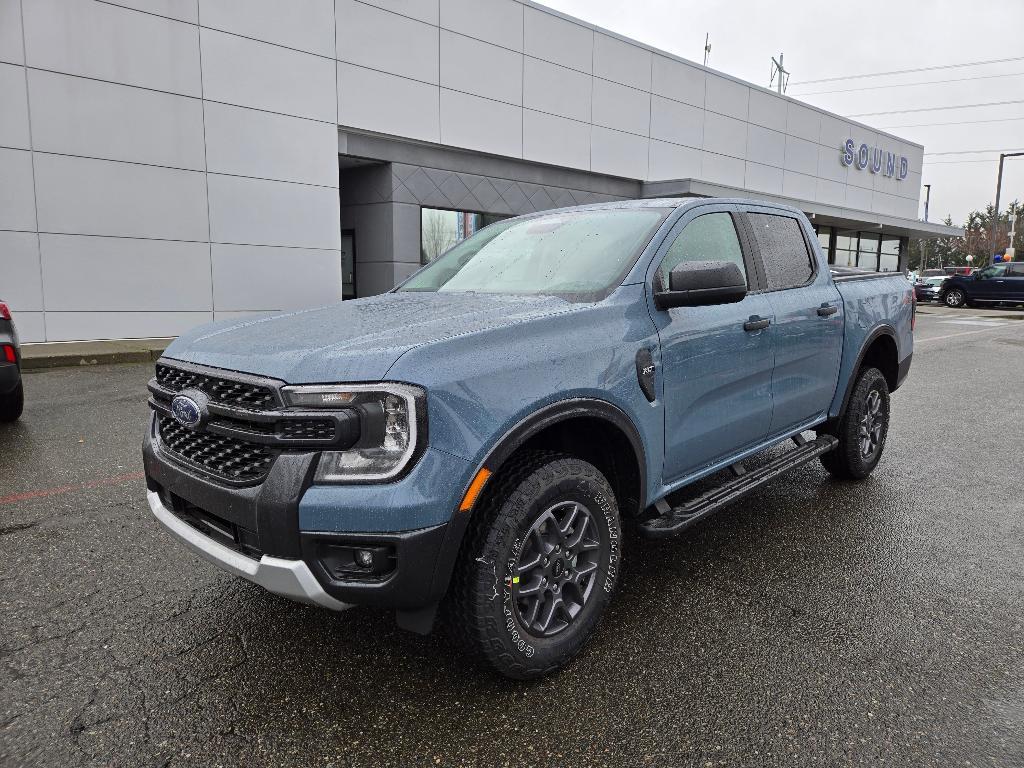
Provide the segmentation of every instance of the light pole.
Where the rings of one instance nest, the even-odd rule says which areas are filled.
[[[927,255],[926,253],[923,238],[919,242],[921,254],[921,262],[919,274],[919,278],[923,279],[925,270],[927,267]],[[930,198],[930,194],[931,184],[925,184],[926,196],[924,210],[924,220],[926,224],[928,221],[928,217]]]
[[[992,221],[990,225],[989,252],[987,259],[988,263],[994,263],[995,239],[997,231],[1001,185],[1003,170],[1003,166],[1005,158],[1010,157],[1024,156],[1024,152],[1015,152],[1013,153],[1000,153],[999,160],[995,200],[995,205],[993,213]]]

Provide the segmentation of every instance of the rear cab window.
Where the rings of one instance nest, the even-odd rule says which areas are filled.
[[[794,217],[782,215],[747,212],[746,216],[751,226],[753,237],[760,253],[768,291],[775,291],[804,286],[811,282],[815,276],[816,266],[813,255],[808,247],[799,223]]]

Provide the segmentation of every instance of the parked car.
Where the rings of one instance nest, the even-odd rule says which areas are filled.
[[[0,422],[11,422],[16,420],[22,415],[24,398],[21,370],[21,357],[18,337],[11,313],[7,304],[0,300]]]
[[[913,289],[901,274],[843,270],[833,277],[808,219],[796,209],[743,199],[623,201],[534,214],[490,225],[417,272],[389,294],[259,320],[227,321],[186,333],[168,347],[149,385],[152,420],[142,446],[150,508],[167,531],[217,566],[287,597],[340,611],[358,603],[392,607],[402,628],[429,633],[440,608],[456,636],[501,673],[514,678],[535,678],[565,665],[590,637],[620,580],[624,518],[633,518],[640,535],[656,539],[676,535],[783,473],[818,458],[835,477],[857,480],[870,475],[882,456],[889,424],[889,397],[903,382],[912,361]],[[748,471],[743,462],[758,451],[794,443]]]
[[[982,268],[969,275],[952,275],[943,285],[940,292],[940,298],[947,306],[957,308],[966,306],[971,307],[983,304],[1002,303],[1019,304],[1024,302],[1024,261],[995,264]]]
[[[915,294],[917,301],[938,301],[940,292],[943,285],[948,278],[944,276],[942,277],[928,277],[918,280],[914,285]]]

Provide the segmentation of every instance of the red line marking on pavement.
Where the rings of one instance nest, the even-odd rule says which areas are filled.
[[[0,505],[10,504],[30,500],[65,494],[73,492],[123,484],[143,479],[145,475],[141,472],[132,472],[78,484],[23,492],[0,497]]]

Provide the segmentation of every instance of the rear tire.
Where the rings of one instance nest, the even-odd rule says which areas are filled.
[[[15,389],[6,395],[0,396],[0,422],[12,422],[18,419],[21,415],[23,411],[24,400],[23,383],[19,381]]]
[[[835,478],[847,480],[859,480],[868,476],[877,465],[883,452],[889,423],[890,407],[889,389],[884,375],[877,368],[867,368],[862,370],[858,376],[844,415],[832,432],[839,442],[835,449],[821,456],[821,463]]]
[[[618,584],[622,548],[618,506],[607,479],[591,464],[563,454],[527,450],[506,463],[472,516],[446,605],[448,629],[468,648],[503,676],[524,681],[550,673],[570,662],[592,635]]]
[[[967,302],[966,295],[960,288],[952,288],[944,294],[943,300],[946,306],[953,308],[960,308],[966,305]]]

